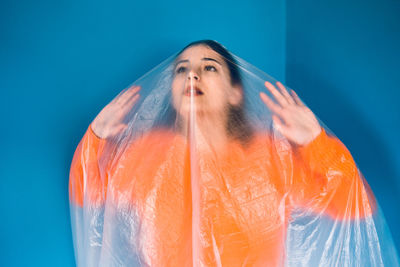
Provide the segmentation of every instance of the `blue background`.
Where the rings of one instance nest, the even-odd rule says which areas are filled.
[[[139,1],[21,1],[0,2],[0,75],[1,103],[0,204],[0,266],[74,266],[68,202],[68,177],[69,167],[75,148],[95,115],[120,91],[143,74],[191,41],[208,38],[217,40],[237,55],[293,88],[325,123],[349,148],[380,202],[398,247],[400,246],[400,218],[398,205],[400,201],[400,109],[398,105],[400,77],[398,64],[400,60],[400,2],[396,0],[357,1],[331,0],[318,2],[309,0],[229,1]]]

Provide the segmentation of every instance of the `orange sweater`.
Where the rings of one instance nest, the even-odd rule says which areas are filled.
[[[72,164],[70,176],[70,199],[73,204],[81,206],[103,206],[106,201],[120,207],[134,207],[140,218],[141,228],[139,235],[147,240],[141,246],[141,253],[146,263],[152,266],[192,266],[192,202],[191,177],[195,176],[199,184],[199,202],[197,207],[200,259],[207,266],[276,266],[283,264],[286,229],[293,208],[310,209],[315,213],[322,212],[333,219],[351,220],[371,215],[375,208],[375,203],[366,183],[362,178],[349,152],[338,139],[327,135],[324,129],[319,136],[306,146],[293,149],[284,142],[274,141],[268,135],[257,134],[246,149],[236,142],[230,142],[223,153],[197,153],[196,165],[190,164],[189,147],[181,136],[167,130],[156,130],[145,135],[132,143],[121,153],[112,157],[114,161],[109,160],[113,146],[95,136],[90,127],[77,148]]]

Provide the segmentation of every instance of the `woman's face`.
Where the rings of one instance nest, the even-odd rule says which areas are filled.
[[[229,69],[224,59],[215,51],[204,45],[198,45],[187,48],[176,60],[174,71],[174,76],[172,84],[172,90],[173,106],[180,116],[188,117],[190,110],[193,109],[197,115],[215,115],[217,114],[226,115],[228,110],[229,105],[238,105],[241,101],[242,96],[240,87],[236,86],[232,86]]]

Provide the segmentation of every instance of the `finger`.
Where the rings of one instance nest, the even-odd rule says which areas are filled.
[[[131,90],[137,92],[141,89],[141,86],[134,85],[130,87],[126,90],[130,91]]]
[[[130,97],[129,98],[138,93],[141,88],[140,86],[131,86],[131,87],[127,89],[127,91],[123,94],[128,96],[126,97]]]
[[[271,93],[277,101],[281,106],[285,106],[289,103],[288,102],[283,96],[270,82],[266,81],[265,84],[265,85],[267,88]]]
[[[291,94],[292,94],[294,101],[295,99],[296,104],[297,104],[301,106],[305,106],[305,105],[294,90],[291,90]]]
[[[273,122],[276,124],[283,125],[284,123],[284,122],[281,117],[280,117],[275,114],[273,114],[272,117]]]
[[[140,89],[140,87],[139,86],[135,86],[128,89],[127,90],[121,97],[118,101],[119,104],[122,105],[126,105],[130,100],[131,99],[137,94]]]
[[[128,107],[132,107],[138,100],[140,98],[140,94],[136,93],[138,94],[134,94],[126,103],[126,104]]]
[[[274,125],[277,129],[278,131],[284,135],[286,135],[287,131],[288,131],[288,127],[282,122],[280,118],[277,117],[279,116],[273,115],[272,117],[274,124]]]
[[[140,97],[140,95],[138,94],[136,94],[123,105],[122,105],[120,109],[121,113],[121,116],[125,116],[129,112],[131,111],[133,107]]]
[[[137,90],[134,94],[130,95],[130,97],[125,101],[125,105],[131,105],[135,103],[140,96],[140,95]]]
[[[269,109],[275,113],[280,114],[282,109],[282,108],[269,98],[264,92],[260,92],[260,94],[259,94],[261,99]]]
[[[276,83],[280,90],[280,91],[286,99],[290,104],[295,104],[295,102],[291,95],[290,95],[285,87],[282,83],[278,81],[277,83]]]

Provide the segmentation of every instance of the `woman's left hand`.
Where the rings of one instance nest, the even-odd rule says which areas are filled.
[[[263,92],[260,92],[260,96],[262,100],[273,113],[272,118],[279,132],[291,142],[301,146],[306,145],[316,138],[320,134],[322,129],[316,117],[313,113],[300,99],[292,89],[290,95],[282,83],[278,82],[276,83],[280,90],[279,90],[273,85],[270,82],[266,81],[265,86],[274,97],[277,103],[274,102],[268,95]]]

